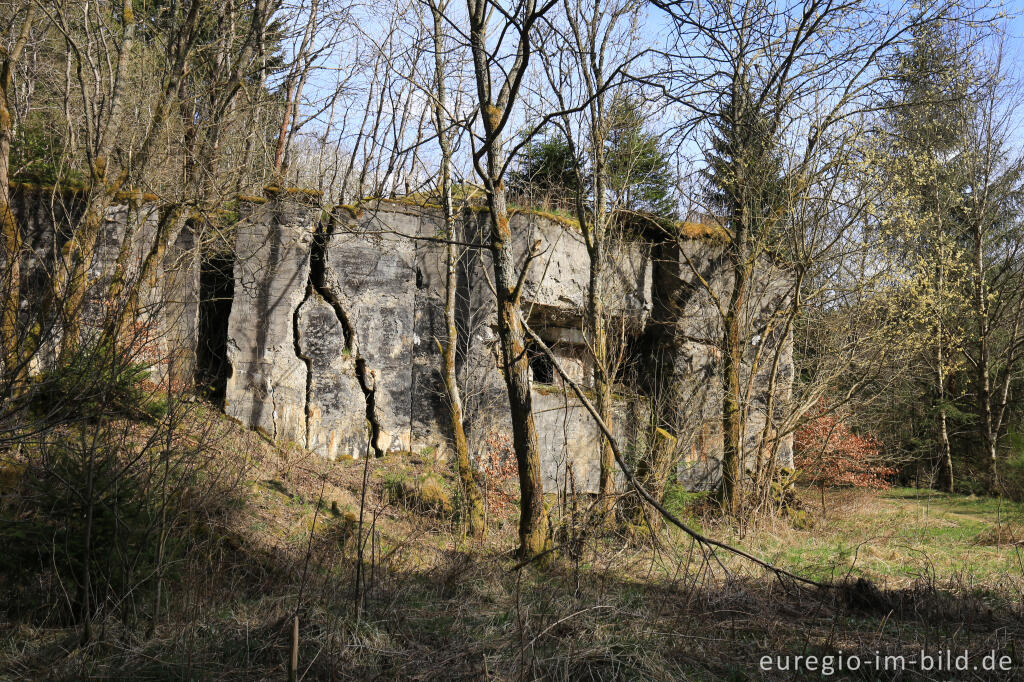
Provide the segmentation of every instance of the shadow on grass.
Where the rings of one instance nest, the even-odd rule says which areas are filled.
[[[674,577],[664,573],[674,560],[664,556],[660,566],[648,558],[624,566],[608,559],[606,546],[595,543],[579,563],[560,561],[548,567],[509,572],[515,560],[507,553],[434,549],[428,558],[422,548],[397,543],[364,565],[363,607],[356,616],[354,540],[326,532],[316,536],[304,584],[304,557],[249,546],[230,534],[207,546],[206,560],[196,560],[169,589],[176,604],[152,640],[112,625],[103,641],[83,651],[61,644],[35,647],[28,641],[15,678],[168,680],[173,679],[245,680],[286,678],[292,614],[300,606],[300,671],[308,679],[473,679],[625,680],[820,679],[820,674],[770,673],[758,668],[763,656],[853,654],[870,657],[876,653],[910,656],[923,649],[1007,651],[1024,637],[1020,609],[969,586],[920,583],[904,589],[884,591],[860,579],[829,590],[807,590],[772,579],[722,576],[709,564],[684,566]],[[838,679],[918,679],[909,670],[901,676],[849,675]]]

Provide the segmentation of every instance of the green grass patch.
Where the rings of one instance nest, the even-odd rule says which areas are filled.
[[[979,581],[993,581],[1009,574],[1024,577],[1019,550],[1024,541],[1024,505],[997,499],[900,488],[881,492],[845,490],[827,491],[824,515],[815,491],[803,490],[805,512],[815,520],[813,529],[804,531],[776,522],[742,536],[724,526],[712,533],[789,569],[821,579],[839,578],[848,574],[887,583],[902,583],[921,578],[943,580],[960,576]],[[687,497],[673,491],[672,508],[682,509]]]

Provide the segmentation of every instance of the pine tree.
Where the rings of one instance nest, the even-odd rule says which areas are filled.
[[[646,129],[644,114],[638,101],[629,97],[620,97],[613,102],[609,114],[610,122],[606,156],[608,168],[609,189],[615,196],[617,206],[628,211],[639,212],[673,220],[677,215],[676,177],[671,167],[670,156],[658,136]]]

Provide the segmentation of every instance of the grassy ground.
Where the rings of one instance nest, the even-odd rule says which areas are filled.
[[[774,563],[821,581],[849,576],[869,578],[884,586],[902,587],[919,580],[960,579],[991,586],[1005,582],[1008,597],[1016,594],[1024,574],[1024,505],[999,499],[947,494],[924,489],[896,488],[884,491],[825,490],[823,507],[819,489],[798,490],[809,520],[806,528],[798,528],[784,520],[763,520],[755,530],[742,534],[734,526],[707,522],[706,530],[721,539],[727,539]]]
[[[242,481],[189,530],[195,543],[178,559],[167,585],[167,611],[152,635],[145,634],[145,615],[106,619],[92,642],[80,645],[75,627],[51,618],[19,616],[12,600],[4,609],[0,637],[0,679],[285,679],[292,616],[300,616],[300,674],[311,679],[647,679],[670,680],[822,679],[820,673],[761,670],[761,656],[844,653],[910,655],[924,648],[1006,652],[1023,666],[1021,611],[1024,570],[1020,555],[1024,509],[1008,502],[902,489],[881,492],[825,491],[807,489],[799,491],[809,523],[799,529],[788,519],[771,519],[743,529],[698,512],[697,497],[673,492],[669,502],[704,531],[791,570],[819,579],[852,580],[841,590],[802,589],[728,554],[708,555],[679,533],[668,530],[656,545],[635,545],[613,532],[585,532],[572,526],[573,506],[551,500],[561,552],[545,566],[517,567],[513,555],[517,511],[508,490],[492,490],[488,497],[489,536],[482,544],[467,541],[436,491],[440,484],[457,510],[458,498],[451,466],[428,453],[396,455],[370,462],[363,518],[363,563],[357,562],[364,461],[326,463],[296,449],[281,449],[209,412],[219,457],[231,459]],[[1018,679],[1023,668],[971,677],[920,672],[911,665],[903,672],[836,673],[833,679]],[[28,599],[32,589],[0,581],[6,599]],[[416,490],[430,490],[430,499],[420,506]],[[881,590],[852,579],[870,578]]]

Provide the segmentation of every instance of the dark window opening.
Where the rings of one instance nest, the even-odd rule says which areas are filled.
[[[534,382],[544,384],[554,384],[554,367],[550,358],[532,343],[527,346],[527,356],[532,373]]]

